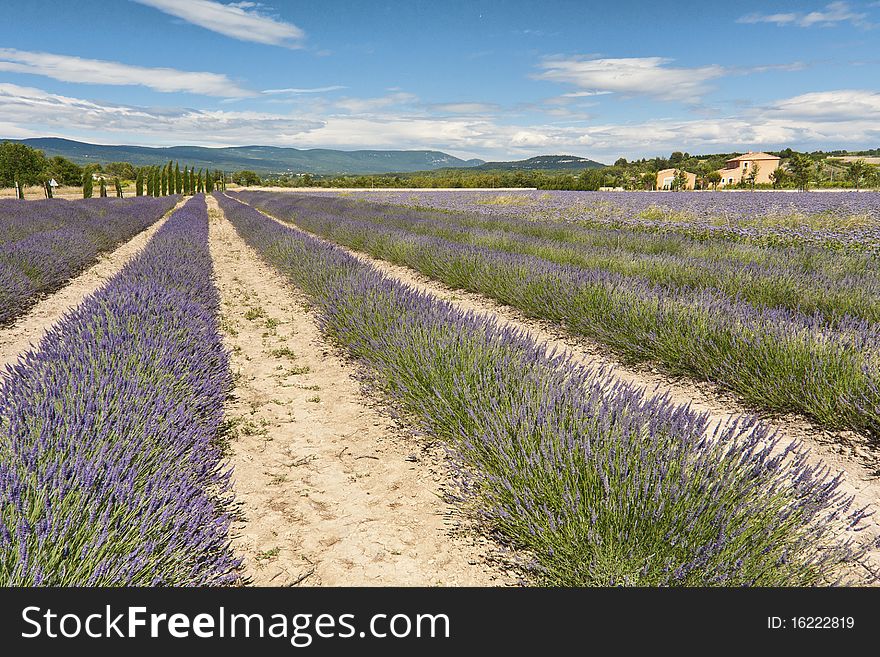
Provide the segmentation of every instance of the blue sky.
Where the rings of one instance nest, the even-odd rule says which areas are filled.
[[[204,0],[81,0],[77,2],[16,2],[0,41],[0,137],[61,136],[99,143],[231,145],[262,144],[293,147],[436,149],[466,158],[513,159],[548,153],[576,154],[604,161],[688,151],[692,153],[783,148],[875,148],[880,140],[880,1],[710,3],[679,1],[673,3],[501,0],[377,2],[267,0],[263,3]]]

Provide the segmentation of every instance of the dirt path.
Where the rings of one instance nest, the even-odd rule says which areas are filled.
[[[604,369],[620,380],[640,386],[651,392],[666,394],[677,404],[688,404],[695,410],[708,413],[712,427],[722,425],[745,413],[750,413],[731,394],[710,383],[671,378],[652,368],[632,368],[621,365],[605,347],[589,339],[568,335],[555,324],[529,318],[516,309],[479,294],[450,288],[411,269],[373,258],[367,254],[341,247],[347,252],[388,276],[434,296],[449,301],[464,310],[470,310],[524,330],[536,340],[551,348],[566,349],[580,362]],[[810,450],[812,463],[825,463],[834,473],[842,472],[845,478],[840,488],[853,496],[855,505],[869,508],[875,515],[867,519],[859,540],[876,542],[880,537],[880,462],[864,437],[852,432],[831,432],[815,426],[800,416],[767,417],[763,420],[775,429],[781,438],[780,448],[792,441],[800,441]],[[880,547],[875,547],[869,553],[868,562],[880,574]],[[290,223],[278,221],[283,225],[302,230]],[[319,239],[324,239],[307,231],[301,231]]]
[[[457,523],[454,508],[443,501],[444,458],[440,447],[426,448],[423,441],[404,436],[391,420],[372,407],[351,375],[352,367],[326,345],[310,313],[304,309],[304,298],[244,243],[209,196],[211,250],[222,303],[222,323],[236,381],[234,396],[229,405],[231,461],[235,470],[235,491],[243,516],[235,525],[235,550],[245,556],[245,571],[256,585],[498,585],[514,581],[485,559],[486,539],[452,530]]]
[[[0,370],[17,359],[18,355],[33,346],[37,345],[44,335],[66,312],[79,306],[86,296],[94,292],[113,276],[142,249],[175,210],[182,206],[186,200],[182,200],[154,224],[114,250],[100,255],[96,263],[74,278],[57,291],[42,299],[23,317],[10,326],[0,329]]]

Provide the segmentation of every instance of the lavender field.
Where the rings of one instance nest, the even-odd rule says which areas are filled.
[[[229,550],[229,472],[221,462],[217,438],[231,377],[216,323],[217,300],[207,248],[207,215],[203,198],[195,198],[171,217],[137,258],[53,329],[4,374],[0,387],[0,585],[212,585],[235,582],[237,562]]]
[[[838,488],[840,481],[807,464],[804,453],[794,444],[777,454],[766,447],[776,439],[753,418],[744,417],[716,429],[710,441],[707,416],[612,380],[564,355],[551,356],[529,337],[389,279],[340,249],[277,223],[244,204],[220,196],[220,204],[242,237],[316,302],[324,331],[358,360],[401,412],[420,418],[429,433],[447,440],[454,455],[463,503],[473,506],[508,542],[533,554],[535,578],[549,585],[805,585],[827,583],[843,564],[858,563],[865,552],[851,541],[864,516]],[[381,229],[376,216],[398,216],[396,209],[299,196],[242,193],[237,196],[295,221],[297,226],[371,252],[371,235],[389,251],[414,249],[440,263],[448,256],[440,241],[423,242]],[[517,261],[519,269],[498,274],[515,286],[533,262]],[[482,259],[490,254],[470,251]],[[553,286],[553,295],[566,288]]]
[[[672,374],[707,380],[729,389],[757,410],[800,413],[831,429],[849,429],[875,437],[880,435],[880,251],[880,201],[875,194],[729,194],[729,223],[718,221],[722,200],[719,195],[575,194],[512,193],[505,195],[479,193],[367,194],[366,199],[398,200],[408,205],[366,202],[361,198],[243,192],[240,197],[281,218],[346,246],[412,268],[450,286],[477,292],[608,346],[624,361],[654,363]]]
[[[176,204],[176,197],[154,198],[143,197],[129,200],[107,199],[59,200],[22,203],[16,200],[0,200],[0,326],[22,315],[35,302],[39,295],[53,291],[94,262],[101,253],[108,251],[153,224]]]
[[[238,480],[233,465],[259,459],[258,453],[236,454],[234,426],[261,443],[290,441],[279,423],[250,424],[229,410],[250,379],[229,365],[238,355],[223,338],[237,334],[219,286],[216,226],[224,221],[241,245],[227,241],[225,279],[236,282],[248,250],[303,299],[285,311],[292,322],[315,322],[320,363],[336,349],[369,398],[425,443],[443,445],[448,476],[443,498],[516,558],[524,582],[552,586],[813,586],[873,583],[880,537],[869,531],[875,498],[856,500],[852,483],[766,420],[794,412],[821,432],[849,432],[872,444],[880,435],[880,281],[876,235],[880,221],[876,195],[651,195],[415,193],[355,195],[242,192],[190,198],[112,278],[65,315],[0,375],[0,585],[223,586],[248,583],[237,532],[251,532],[237,498],[243,486],[310,485],[301,454],[261,483]],[[53,262],[47,285],[59,286],[98,253],[157,220],[177,199],[0,206],[11,214],[0,221],[0,251],[11,270],[35,277]],[[455,304],[373,265],[364,255],[408,267],[437,282],[501,302],[570,335],[595,341],[625,365],[646,364],[695,383],[708,381],[738,396],[746,411],[722,418],[583,362],[573,353],[550,350],[528,330]],[[262,342],[251,353],[275,384],[246,413],[274,404],[317,425],[308,409],[283,406],[281,387],[307,389],[304,406],[323,404],[321,387],[299,383],[311,370],[290,347]],[[239,314],[269,338],[280,325],[256,305]],[[270,514],[291,503],[278,493],[252,514]],[[330,414],[332,432],[350,435],[350,416]],[[26,295],[6,305],[12,317],[28,312]],[[254,546],[258,569],[280,552]],[[329,515],[318,490],[304,496]],[[328,467],[341,463],[346,450],[334,450]],[[357,477],[344,469],[346,496]]]

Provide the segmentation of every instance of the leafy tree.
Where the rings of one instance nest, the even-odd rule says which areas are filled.
[[[652,172],[646,172],[641,174],[639,179],[641,184],[642,188],[646,190],[654,190],[656,186],[656,174]]]
[[[84,170],[74,163],[61,156],[54,156],[48,160],[44,175],[45,179],[54,179],[61,185],[72,186],[81,184]]]
[[[721,173],[718,171],[712,171],[706,175],[706,182],[711,185],[716,192],[719,185],[721,183],[722,177]]]
[[[232,174],[232,181],[235,183],[243,186],[260,185],[261,181],[260,177],[254,172],[250,170],[240,170]]]
[[[746,176],[744,178],[744,182],[750,186],[752,190],[754,190],[756,182],[760,169],[758,162],[752,162],[748,169]]]
[[[92,174],[89,170],[83,174],[82,182],[83,192],[83,198],[92,198],[93,194],[93,181]]]
[[[774,188],[784,187],[790,177],[789,173],[786,169],[779,167],[770,173],[769,176],[771,182]]]
[[[13,187],[16,179],[24,186],[38,184],[41,180],[47,165],[47,161],[42,151],[31,148],[26,145],[7,141],[0,145],[0,187]]]
[[[810,175],[812,167],[812,160],[807,156],[796,152],[788,161],[788,165],[792,178],[799,190],[806,191],[809,186]]]
[[[870,173],[869,165],[861,159],[846,163],[846,175],[850,182],[859,190]]]
[[[688,183],[689,183],[687,174],[684,170],[680,169],[676,169],[672,183],[672,189],[676,191],[680,191],[688,189]]]
[[[136,172],[135,168],[131,163],[125,162],[111,162],[104,167],[104,172],[113,177],[118,177],[125,180],[132,180],[136,178]]]
[[[615,161],[614,166],[621,166],[621,167],[625,166],[629,163],[628,162],[626,158],[621,157]]]

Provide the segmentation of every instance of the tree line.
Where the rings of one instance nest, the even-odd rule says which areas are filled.
[[[24,198],[23,191],[25,186],[42,185],[48,198],[52,198],[52,189],[48,182],[54,180],[61,186],[82,186],[83,198],[91,198],[96,194],[105,198],[110,190],[118,197],[123,197],[123,187],[133,181],[136,195],[159,196],[177,194],[209,193],[217,189],[225,190],[228,180],[246,180],[251,184],[259,184],[260,180],[253,172],[245,171],[230,175],[224,172],[184,165],[170,161],[160,166],[147,166],[137,167],[127,162],[114,162],[104,165],[97,163],[80,166],[61,156],[47,158],[43,152],[23,144],[8,141],[0,144],[0,187],[14,187],[19,198]]]
[[[343,175],[283,174],[265,179],[264,184],[287,187],[402,188],[466,188],[529,187],[545,190],[569,190],[592,191],[607,188],[634,190],[652,190],[656,188],[656,175],[658,171],[671,168],[677,170],[676,185],[681,190],[687,186],[686,171],[696,174],[698,188],[706,189],[717,188],[722,178],[716,171],[725,167],[727,161],[739,153],[726,153],[707,155],[691,155],[685,152],[674,152],[668,157],[647,158],[631,161],[621,157],[611,166],[578,171],[450,169],[409,173],[396,173],[365,175]],[[845,162],[833,159],[848,154],[843,151],[800,153],[786,149],[771,153],[782,158],[782,166],[770,174],[771,184],[757,184],[758,168],[752,167],[735,187],[756,189],[761,188],[791,189],[880,187],[880,167],[868,164],[863,160]],[[868,158],[874,151],[858,153]]]

